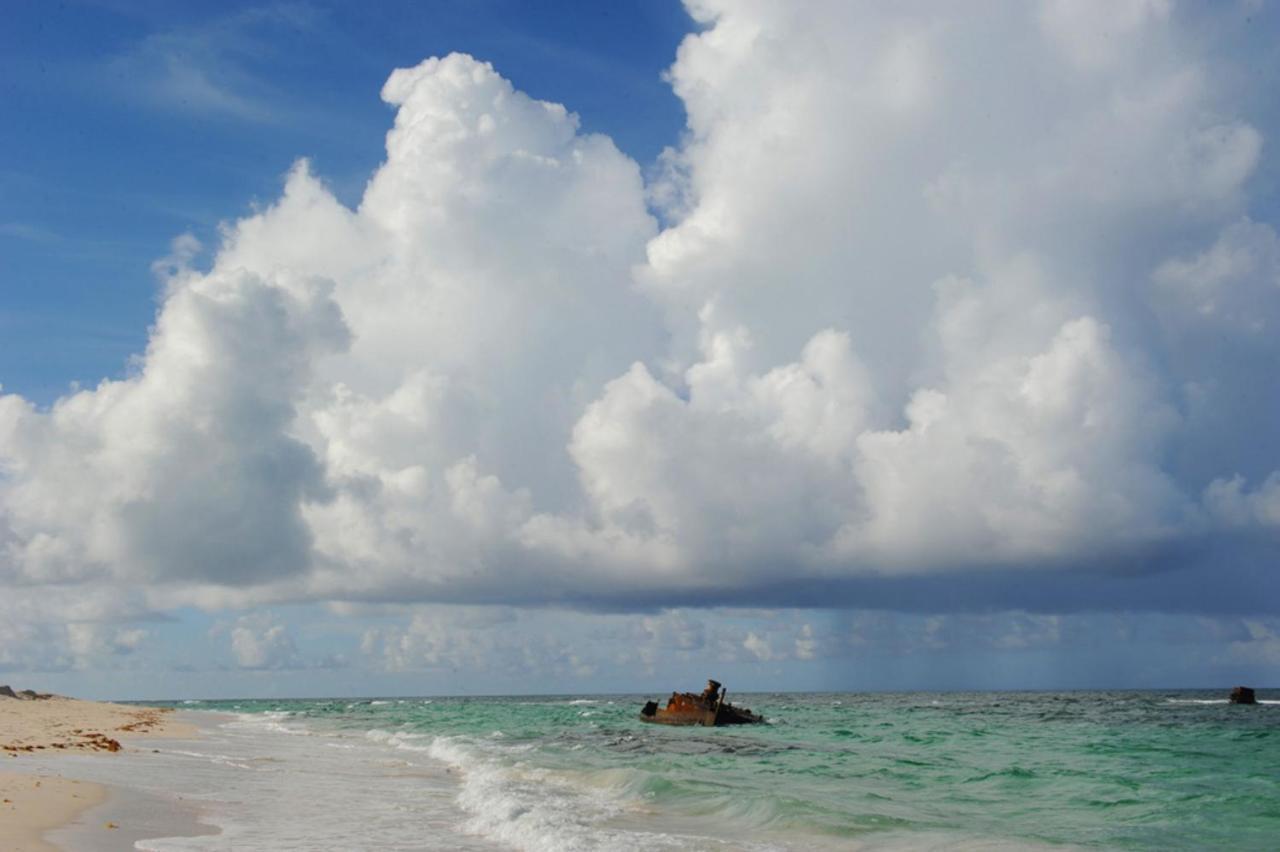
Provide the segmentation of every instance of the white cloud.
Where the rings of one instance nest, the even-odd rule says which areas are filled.
[[[1169,259],[1154,271],[1153,280],[1157,289],[1152,302],[1162,319],[1177,333],[1194,334],[1200,330],[1266,339],[1268,345],[1273,345],[1274,331],[1280,324],[1280,305],[1276,295],[1280,288],[1280,240],[1271,226],[1244,219],[1225,226],[1213,246],[1193,257]]]
[[[1086,69],[1100,69],[1119,61],[1127,54],[1142,47],[1140,39],[1144,32],[1163,23],[1170,15],[1170,3],[1166,0],[1045,0],[1039,4],[1041,25],[1051,40],[1056,43],[1073,62]]]
[[[1266,622],[1258,620],[1244,620],[1243,625],[1248,634],[1246,638],[1229,643],[1228,658],[1234,661],[1242,662],[1254,667],[1280,665],[1280,630],[1274,622]]]
[[[78,585],[7,587],[0,596],[0,669],[50,671],[113,669],[124,663],[124,659],[145,648],[152,631],[135,623],[153,617],[144,596],[136,591],[117,588],[94,589],[91,595]]]
[[[802,626],[798,636],[794,640],[794,653],[796,658],[802,660],[811,660],[816,658],[820,645],[810,624],[806,623]]]
[[[1209,510],[1223,523],[1234,526],[1245,526],[1258,525],[1266,527],[1280,527],[1280,472],[1272,474],[1254,489],[1248,490],[1241,476],[1214,480],[1206,489],[1204,501]]]
[[[426,607],[415,613],[405,625],[370,629],[363,635],[361,649],[382,668],[392,672],[423,670],[496,674],[509,678],[538,678],[559,677],[590,678],[604,662],[600,648],[587,643],[579,644],[564,632],[547,629],[554,623],[537,614],[528,615],[507,608],[461,607]],[[591,616],[578,616],[574,622],[592,621]]]
[[[74,659],[76,667],[84,668],[100,660],[106,655],[128,655],[137,650],[149,634],[147,630],[139,628],[114,628],[109,625],[92,622],[73,622],[66,623],[67,648]]]
[[[315,9],[307,4],[274,3],[221,16],[214,16],[196,25],[154,31],[112,57],[101,70],[106,80],[123,82],[117,89],[121,97],[202,116],[227,117],[258,123],[276,123],[286,114],[276,93],[257,70],[272,58],[275,43],[282,38],[294,38],[315,28]]]
[[[277,669],[298,667],[301,663],[298,650],[288,630],[284,625],[272,623],[269,615],[242,616],[228,631],[232,652],[237,664],[244,669]]]
[[[43,413],[16,396],[0,397],[0,460],[10,475],[0,495],[0,512],[9,528],[8,561],[33,581],[62,581],[109,575],[128,580],[184,578],[253,583],[262,577],[303,571],[310,562],[310,534],[300,520],[300,500],[324,495],[323,473],[312,449],[291,434],[295,403],[317,356],[344,347],[348,335],[325,282],[284,273],[267,280],[243,269],[175,280],[137,375],[67,396]]]
[[[742,647],[759,661],[764,662],[774,661],[777,658],[768,640],[759,636],[753,632],[749,632],[742,642]]]
[[[85,583],[133,589],[148,607],[237,606],[300,600],[495,602],[621,607],[761,601],[800,584],[1087,567],[1105,573],[1154,553],[1195,560],[1192,544],[1272,527],[1278,424],[1270,330],[1280,317],[1274,228],[1248,209],[1250,180],[1266,150],[1246,108],[1249,82],[1186,38],[1176,8],[1139,1],[1094,17],[1069,4],[1010,4],[1005,16],[958,9],[698,0],[690,9],[705,28],[684,41],[669,78],[688,109],[688,139],[665,155],[661,184],[645,187],[639,167],[561,106],[527,98],[488,65],[458,54],[393,72],[382,96],[397,109],[386,157],[355,210],[343,207],[304,161],[290,174],[278,203],[227,227],[208,271],[195,270],[190,240],[158,267],[169,283],[148,346],[128,377],[69,395],[44,412],[14,394],[0,397],[0,575],[11,587]],[[491,652],[428,618],[366,643],[391,668],[468,664]],[[809,659],[821,637],[719,639],[681,630],[688,643]],[[286,632],[244,625],[235,649],[244,666],[273,666],[290,655]],[[646,198],[669,201],[663,230],[646,209]]]

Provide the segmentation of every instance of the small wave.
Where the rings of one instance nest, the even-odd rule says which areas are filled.
[[[285,725],[282,721],[293,716],[292,711],[267,711],[263,712],[244,712],[237,714],[235,721],[227,723],[228,728],[245,728],[270,731],[293,736],[313,736],[312,732],[302,727]]]
[[[599,700],[585,699],[575,699],[569,701],[568,704],[572,706],[591,705],[598,704]]]
[[[962,783],[979,783],[995,779],[1012,779],[1018,781],[1033,779],[1037,777],[1034,771],[1017,766],[1013,766],[1006,769],[992,771],[971,777],[963,779]],[[916,766],[923,766],[928,765],[913,761],[901,760],[896,762]]]
[[[645,847],[675,848],[673,836],[621,831],[605,828],[604,822],[624,812],[624,779],[595,777],[575,779],[566,773],[539,768],[520,762],[508,764],[488,746],[459,737],[438,737],[432,741],[427,754],[458,772],[463,783],[456,802],[469,817],[463,829],[520,849],[536,852],[557,850],[626,849]]]
[[[216,764],[244,770],[253,770],[254,767],[238,761],[227,755],[206,753],[182,750],[163,750],[164,753],[194,758]]]
[[[365,733],[366,739],[395,748],[410,751],[426,751],[427,747],[418,742],[431,735],[406,731],[393,732],[382,729],[372,729]]]
[[[369,702],[369,706],[380,706],[387,705],[392,703],[391,701],[383,700],[374,700]]]
[[[1231,704],[1230,700],[1225,698],[1217,699],[1188,699],[1168,698],[1165,703],[1191,705],[1222,705]],[[1280,699],[1258,699],[1256,703],[1262,705],[1280,705]]]

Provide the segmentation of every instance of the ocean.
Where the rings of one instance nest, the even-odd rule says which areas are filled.
[[[601,696],[208,701],[179,703],[207,732],[201,740],[147,743],[159,752],[136,756],[136,786],[196,804],[220,835],[143,841],[140,848],[165,852],[214,849],[824,850],[829,849],[1280,849],[1280,694],[1259,690],[1260,706],[1233,706],[1217,691],[729,695],[729,700],[765,714],[770,724],[731,728],[677,728],[640,723],[638,713],[647,696]]]

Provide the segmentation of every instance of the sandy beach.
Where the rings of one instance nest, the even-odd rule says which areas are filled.
[[[191,738],[198,735],[195,726],[174,721],[168,710],[71,699],[57,696],[36,699],[0,696],[0,797],[0,835],[3,852],[23,852],[58,848],[42,839],[47,831],[69,824],[85,812],[108,801],[110,790],[103,785],[61,776],[60,772],[50,770],[50,762],[36,758],[70,752],[101,753],[103,760],[110,760],[113,753],[137,748],[134,739],[146,737]],[[103,832],[115,832],[120,826],[106,818],[99,827]]]

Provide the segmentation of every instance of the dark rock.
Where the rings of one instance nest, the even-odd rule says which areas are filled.
[[[1257,704],[1255,692],[1252,688],[1244,686],[1237,686],[1232,689],[1229,698],[1231,704]]]
[[[9,685],[0,685],[0,697],[18,698],[18,696]]]
[[[29,700],[34,700],[40,697],[34,690],[27,689],[19,691],[18,695]]]

